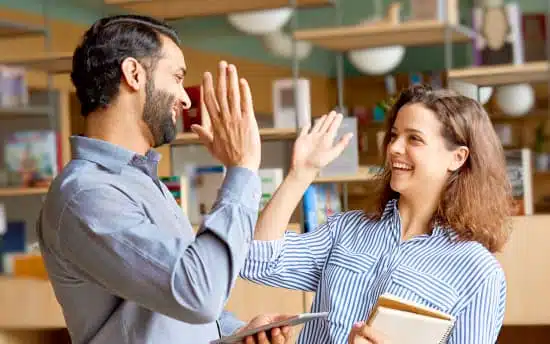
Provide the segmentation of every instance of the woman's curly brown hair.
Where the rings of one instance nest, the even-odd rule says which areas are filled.
[[[487,113],[478,102],[449,90],[433,90],[428,86],[417,86],[404,90],[397,99],[389,111],[383,145],[383,152],[387,151],[392,129],[400,109],[407,104],[418,103],[433,111],[442,125],[441,133],[450,150],[460,145],[468,147],[469,154],[463,166],[451,175],[434,216],[432,222],[455,231],[459,240],[477,241],[482,244],[491,252],[499,251],[509,238],[509,217],[512,213],[513,201],[510,182],[507,175],[506,164],[502,146],[497,136]],[[384,163],[379,182],[371,201],[365,210],[374,219],[380,219],[388,201],[399,197],[398,193],[392,190],[390,185],[391,169]]]

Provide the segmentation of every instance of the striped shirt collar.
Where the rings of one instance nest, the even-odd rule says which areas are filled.
[[[394,226],[392,226],[400,236],[401,232],[400,218],[398,204],[398,198],[394,198],[387,202],[382,215],[381,219],[391,221]],[[452,240],[457,239],[458,235],[452,228],[443,226],[437,223],[435,223],[432,228],[432,232],[430,237],[438,237],[446,235]]]

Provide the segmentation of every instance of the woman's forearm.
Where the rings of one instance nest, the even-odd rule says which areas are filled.
[[[278,239],[282,237],[289,224],[292,215],[307,188],[314,181],[315,174],[308,172],[300,172],[291,170],[260,214],[256,225],[254,239],[265,241]]]

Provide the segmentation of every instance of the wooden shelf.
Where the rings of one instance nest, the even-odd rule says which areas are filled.
[[[262,10],[286,7],[290,6],[288,0],[234,0],[222,1],[188,0],[184,1],[180,0],[105,0],[105,4],[111,5],[115,5],[129,12],[137,13],[165,19],[175,19],[189,17],[194,17],[220,15],[231,13]],[[310,7],[321,7],[333,5],[334,0],[297,0],[297,7],[303,8]]]
[[[373,180],[376,175],[373,171],[373,167],[367,166],[360,166],[357,174],[346,175],[327,177],[319,177],[315,179],[314,183],[336,183],[357,182],[363,182]]]
[[[447,76],[448,80],[457,80],[481,86],[489,86],[520,83],[541,82],[547,82],[550,78],[550,70],[548,61],[542,61],[538,62],[529,62],[518,65],[505,64],[507,65],[478,66],[462,69],[454,69],[449,71]]]
[[[287,140],[291,140],[297,138],[297,133],[295,129],[289,129],[267,128],[260,129],[260,134],[262,141]],[[193,133],[182,133],[177,135],[176,139],[172,143],[172,145],[181,145],[198,144],[202,144],[199,140],[197,135]]]
[[[446,29],[450,30],[453,43],[470,41],[476,36],[474,31],[462,26],[451,26],[439,21],[431,20],[413,20],[396,24],[384,23],[313,29],[298,30],[294,33],[294,37],[298,40],[309,41],[318,46],[326,49],[338,51],[344,51],[393,45],[414,46],[418,46],[437,45],[445,43],[445,35]]]
[[[47,31],[43,27],[39,26],[21,23],[4,20],[0,20],[0,38],[14,38],[22,36],[33,35],[43,35]]]
[[[34,188],[30,187],[26,188],[13,188],[7,187],[9,188],[0,188],[0,197],[26,196],[33,195],[42,195],[47,193],[48,192],[48,188],[44,187],[38,187]]]
[[[66,326],[60,305],[57,301],[52,287],[49,281],[45,280],[29,278],[5,277],[0,277],[0,303],[2,307],[0,314],[0,329],[5,330],[33,330],[48,329],[65,328]]]
[[[0,64],[20,66],[30,69],[40,70],[40,71],[58,74],[66,73],[70,73],[72,69],[72,59],[73,53],[43,53],[33,56],[27,56],[19,58],[15,57],[11,57],[6,59],[0,59]]]
[[[5,118],[11,118],[34,117],[43,117],[47,118],[47,116],[54,110],[50,107],[44,106],[24,106],[22,107],[0,107],[0,119]]]

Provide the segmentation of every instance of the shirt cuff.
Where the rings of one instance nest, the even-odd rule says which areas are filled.
[[[227,311],[223,311],[223,312],[219,320],[220,330],[222,337],[226,336],[230,336],[234,334],[238,330],[246,325],[246,323],[236,318],[233,313]]]
[[[221,198],[228,198],[233,201],[241,203],[250,208],[258,211],[261,197],[261,181],[258,174],[246,168],[240,167],[231,167],[227,169],[225,177],[220,190],[220,194]]]

